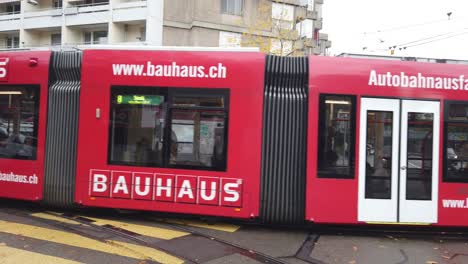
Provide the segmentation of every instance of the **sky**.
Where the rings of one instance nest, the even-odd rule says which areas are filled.
[[[337,55],[344,52],[351,53],[382,55],[391,55],[390,47],[394,47],[394,56],[410,56],[436,58],[468,60],[468,0],[324,0],[322,12],[323,18],[323,26],[322,33],[327,33],[332,43],[330,50],[330,55]],[[449,11],[453,14],[448,16]]]

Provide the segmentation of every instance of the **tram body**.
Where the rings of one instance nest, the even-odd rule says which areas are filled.
[[[387,223],[450,226],[468,226],[468,66],[327,57],[281,58],[250,51],[166,50],[132,50],[97,48],[74,52],[24,51],[0,53],[0,197],[36,201],[57,206],[105,207],[239,218],[253,218],[266,223],[299,224],[305,222],[355,224]]]
[[[468,200],[466,151],[468,146],[468,93],[467,66],[455,65],[357,59],[349,58],[333,59],[322,57],[311,58],[310,85],[309,137],[308,152],[326,156],[324,149],[328,143],[321,143],[317,140],[325,140],[326,122],[337,122],[342,134],[349,127],[351,131],[347,141],[349,153],[341,154],[342,168],[332,168],[315,155],[308,155],[307,201],[306,218],[311,221],[333,223],[376,223],[431,224],[447,226],[466,226],[468,222]],[[343,118],[330,112],[334,105],[336,111],[349,112],[352,122],[348,125],[347,114]],[[319,117],[326,110],[333,118]],[[320,122],[321,129],[316,128]]]

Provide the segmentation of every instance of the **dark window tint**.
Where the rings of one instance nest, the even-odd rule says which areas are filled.
[[[113,88],[112,95],[110,141],[110,152],[109,159],[110,163],[139,166],[163,166],[163,145],[164,139],[165,117],[167,109],[167,91],[156,88],[151,89]]]
[[[171,156],[170,165],[205,167],[221,169],[225,169],[225,154],[224,137],[226,129],[226,113],[224,110],[223,98],[175,98],[171,116]],[[200,109],[201,105],[204,108]]]
[[[367,118],[366,143],[366,173],[365,198],[382,199],[391,199],[392,156],[392,152],[393,112],[375,111],[367,111]]]
[[[444,180],[452,182],[468,182],[468,103],[454,102],[450,102],[446,104],[445,113],[445,160],[445,169]]]
[[[12,4],[7,4],[7,5],[6,9],[8,14],[15,14],[20,13],[21,9],[21,4],[19,3],[10,3]]]
[[[116,164],[138,166],[183,168],[213,170],[226,170],[226,163],[227,106],[226,101],[228,96],[226,90],[190,89],[174,89],[170,91],[164,88],[113,87],[112,94],[111,119],[109,153],[109,163]]]
[[[355,97],[351,96],[325,95],[321,95],[319,107],[319,128],[318,151],[318,177],[325,178],[354,178],[354,167],[355,129],[354,125],[355,121]]]
[[[407,172],[406,195],[406,200],[431,200],[432,186],[432,163],[433,141],[433,121],[434,115],[431,113],[415,113],[409,112],[408,117],[407,152]]]
[[[37,144],[38,115],[39,97],[39,89],[36,87],[0,86],[0,158],[36,160]]]

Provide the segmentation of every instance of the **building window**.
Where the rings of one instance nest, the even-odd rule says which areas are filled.
[[[53,33],[55,34],[51,34],[51,45],[54,46],[60,46],[61,44],[61,33]]]
[[[19,36],[10,36],[6,38],[6,44],[7,48],[19,48]]]
[[[53,7],[56,8],[62,8],[63,4],[63,1],[61,0],[53,0]]]
[[[109,4],[109,0],[85,0],[85,5],[104,5]]]
[[[231,47],[229,48],[237,47],[241,47],[241,34],[237,33],[228,32],[220,31],[219,34],[219,47]]]
[[[445,166],[444,180],[450,182],[468,182],[468,102],[462,102],[452,101],[445,104],[445,131],[444,135],[445,139],[444,168]]]
[[[292,30],[293,28],[294,16],[294,6],[286,4],[274,3],[272,3],[272,23],[273,23],[272,27],[277,30],[280,29]]]
[[[6,12],[9,14],[16,14],[20,13],[21,9],[21,7],[20,3],[10,3],[6,5]]]
[[[87,44],[107,44],[107,40],[108,40],[107,36],[108,32],[106,31],[91,31],[89,32],[85,32],[84,35],[84,43]]]
[[[306,19],[296,24],[296,29],[298,32],[300,37],[303,38],[308,38],[312,39],[314,35],[313,22],[314,21],[310,19]]]
[[[36,159],[37,145],[38,117],[39,97],[39,91],[38,87],[0,86],[0,158],[34,160]]]
[[[141,28],[140,29],[140,34],[139,41],[144,42],[146,41],[146,26]]]
[[[226,171],[226,153],[228,106],[229,92],[224,89],[184,89],[170,90],[166,88],[126,87],[112,87],[111,112],[109,143],[109,164],[152,167],[163,167]]]
[[[356,99],[354,96],[334,95],[320,95],[319,112],[319,117],[318,160],[318,178],[354,178],[355,152],[355,106]]]
[[[243,0],[221,0],[221,13],[241,16],[243,12]]]
[[[315,7],[315,0],[306,0],[307,2],[307,9],[310,11],[314,11]]]

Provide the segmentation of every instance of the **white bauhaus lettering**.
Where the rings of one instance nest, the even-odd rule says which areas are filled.
[[[144,196],[148,195],[150,191],[151,178],[145,178],[144,189],[144,191],[141,191],[141,177],[135,177],[135,192],[137,195]]]
[[[229,202],[237,202],[239,199],[239,192],[235,190],[231,190],[234,188],[239,188],[239,184],[237,183],[227,183],[223,186],[224,192],[232,196],[226,196],[224,197],[224,201]]]
[[[206,176],[180,175],[142,172],[120,171],[110,171],[106,170],[90,169],[89,188],[89,197],[102,197],[114,199],[125,199],[137,201],[149,201],[186,204],[197,204],[201,206],[213,206],[242,207],[242,192],[243,180],[241,179]]]
[[[103,174],[94,174],[93,177],[93,189],[92,187],[93,192],[106,192],[107,190],[107,176]]]
[[[190,199],[194,199],[192,188],[189,180],[184,180],[178,193],[177,198],[183,198],[187,194]]]
[[[129,193],[126,181],[124,176],[119,176],[115,185],[115,188],[113,189],[113,193],[120,193],[118,192],[123,191],[124,194],[128,194]]]
[[[156,192],[156,196],[160,197],[161,195],[162,197],[162,191],[165,191],[166,197],[171,197],[172,195],[172,179],[167,179],[165,184],[164,186],[162,182],[163,179],[159,178],[157,179]]]
[[[214,200],[216,196],[217,184],[216,182],[211,182],[210,194],[208,195],[206,194],[207,190],[206,185],[206,181],[201,181],[200,184],[201,189],[200,191],[200,195],[203,200],[208,201]]]

